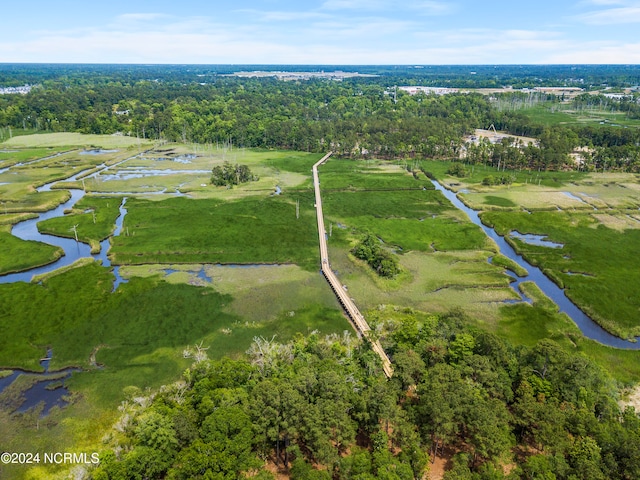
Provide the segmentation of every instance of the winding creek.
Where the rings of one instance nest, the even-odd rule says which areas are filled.
[[[438,181],[432,180],[433,185],[457,208],[466,213],[472,222],[481,227],[486,234],[496,242],[501,253],[515,262],[530,273],[521,279],[511,272],[507,272],[514,280],[511,285],[523,301],[531,302],[519,292],[518,285],[523,281],[532,281],[550,298],[559,306],[560,311],[566,313],[577,325],[585,336],[608,346],[624,349],[640,350],[640,342],[632,342],[617,337],[605,331],[576,306],[565,294],[564,290],[560,288],[542,273],[540,269],[530,264],[507,243],[504,238],[482,223],[477,212],[463,204],[455,193],[445,188]],[[104,267],[113,268],[107,256],[110,244],[111,237],[120,235],[127,211],[125,207],[126,197],[122,200],[113,235],[100,243],[101,248],[99,254],[92,254],[88,244],[70,239],[40,233],[37,228],[37,223],[46,219],[63,216],[65,211],[72,208],[85,194],[84,190],[76,189],[69,189],[71,198],[57,207],[41,214],[36,218],[17,223],[12,229],[12,234],[21,239],[37,241],[60,247],[64,251],[64,255],[53,263],[21,272],[0,276],[0,283],[30,282],[34,275],[47,273],[69,265],[81,258],[94,258],[101,261]],[[41,362],[45,373],[30,372],[13,368],[11,374],[0,379],[0,393],[10,386],[19,375],[26,375],[34,378],[34,384],[23,392],[24,400],[18,411],[25,411],[44,401],[43,416],[53,407],[65,405],[64,396],[68,394],[63,381],[79,368],[70,368],[57,372],[49,372],[48,364],[53,351],[47,350],[47,358]],[[81,177],[91,178],[129,159],[127,159],[110,166],[102,165],[88,175],[86,170],[65,179],[52,182],[40,187],[38,191],[50,191],[52,186],[62,181],[74,181]],[[121,284],[127,282],[119,274],[119,267],[113,266],[114,279],[113,292]],[[211,281],[202,269],[198,276],[206,281]],[[276,187],[276,194],[280,194],[280,187]]]
[[[69,265],[81,258],[91,257],[101,261],[103,266],[108,268],[112,266],[107,254],[110,247],[110,238],[121,234],[124,218],[127,212],[125,207],[126,197],[122,201],[116,221],[114,233],[106,239],[100,242],[100,252],[93,255],[88,244],[71,239],[40,233],[37,228],[37,222],[64,215],[65,210],[70,209],[85,195],[85,190],[69,189],[71,198],[57,207],[41,214],[36,218],[20,222],[13,226],[11,233],[21,239],[41,242],[60,247],[64,252],[63,256],[54,262],[43,266],[16,273],[0,276],[0,283],[30,282],[33,276],[50,272]],[[34,383],[21,392],[21,402],[16,412],[24,412],[42,404],[41,416],[47,415],[53,407],[63,407],[67,404],[66,397],[70,393],[64,383],[74,372],[81,371],[80,368],[72,367],[57,371],[49,372],[49,365],[53,352],[49,348],[40,363],[44,370],[42,373],[10,368],[10,374],[0,379],[0,394],[10,387],[19,376],[25,376]],[[37,189],[38,192],[50,191],[53,185],[59,182],[76,180],[91,170],[84,170],[64,179],[48,183]],[[128,282],[119,275],[119,266],[113,267],[114,281],[112,291],[116,290],[120,284]],[[96,171],[84,177],[91,178],[112,167],[101,165]]]
[[[59,247],[65,252],[62,257],[52,263],[20,272],[0,276],[0,283],[11,283],[19,281],[30,282],[33,276],[50,272],[69,265],[82,258],[94,258],[102,261],[102,265],[106,267],[112,267],[107,255],[110,244],[110,237],[100,243],[101,248],[99,254],[92,254],[90,245],[74,239],[40,233],[36,225],[41,221],[56,217],[64,216],[65,211],[72,208],[86,194],[84,190],[76,189],[69,189],[71,198],[57,207],[41,214],[35,218],[17,223],[12,228],[11,233],[22,240],[31,241],[37,241]],[[39,192],[50,191],[53,185],[60,182],[69,181],[75,181],[88,171],[81,171],[70,177],[43,185],[36,190]],[[120,207],[120,213],[116,220],[116,229],[112,236],[118,236],[121,232],[123,221],[127,211],[124,207],[127,198],[124,198]],[[119,275],[119,268],[115,266],[114,271],[115,278],[114,289],[124,281]],[[99,170],[85,177],[90,178],[111,167],[102,166]]]
[[[553,282],[537,267],[530,264],[509,245],[503,237],[497,234],[495,230],[483,224],[476,211],[468,207],[459,199],[455,193],[447,189],[435,180],[431,180],[435,188],[439,191],[457,208],[466,213],[472,222],[482,228],[486,235],[493,239],[498,246],[501,253],[515,262],[529,272],[527,276],[519,278],[509,272],[512,277],[516,278],[516,286],[523,281],[532,281],[541,289],[543,293],[557,304],[561,312],[566,313],[576,324],[585,336],[607,346],[624,349],[640,350],[640,337],[636,337],[636,342],[625,340],[610,334],[597,324],[573,303],[566,295],[564,291]],[[521,293],[516,289],[517,293],[522,297]]]

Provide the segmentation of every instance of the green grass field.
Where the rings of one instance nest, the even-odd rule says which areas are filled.
[[[611,125],[620,125],[630,127],[640,127],[640,120],[628,118],[625,112],[614,112],[606,110],[591,109],[577,110],[573,109],[570,105],[554,103],[547,104],[539,104],[535,106],[518,110],[518,112],[527,116],[532,122],[550,127],[554,126],[571,124],[578,125],[602,126],[609,129]]]
[[[123,226],[128,233],[115,238],[112,249],[113,261],[119,264],[163,263],[258,263],[294,263],[313,270],[319,265],[315,213],[311,197],[307,194],[300,202],[300,217],[296,218],[295,199],[285,195],[262,198],[251,197],[229,202],[212,199],[198,200],[175,198],[156,202],[148,200],[132,199],[127,202],[128,213]]]
[[[10,232],[11,228],[7,224],[0,226],[0,244],[3,246],[0,250],[0,274],[4,274],[22,271],[23,270],[51,263],[61,257],[63,252],[60,248],[33,241],[25,241],[13,236]]]
[[[15,136],[11,139],[7,139],[2,143],[3,147],[20,147],[24,148],[47,147],[56,147],[79,146],[93,148],[102,148],[106,149],[115,148],[121,148],[145,146],[151,146],[152,142],[126,136],[110,135],[89,135],[77,133],[65,132],[41,134],[43,133],[20,136]]]
[[[144,390],[174,381],[189,364],[182,350],[201,342],[210,357],[241,356],[256,335],[285,341],[298,333],[332,333],[351,329],[319,269],[319,256],[313,192],[310,184],[311,165],[321,157],[317,154],[247,150],[219,151],[210,146],[171,145],[131,158],[108,173],[125,172],[134,168],[205,170],[225,160],[249,165],[261,181],[230,189],[207,185],[208,174],[189,173],[130,180],[85,180],[86,190],[111,192],[166,188],[168,193],[179,189],[191,198],[128,195],[123,233],[114,239],[111,256],[129,281],[112,293],[113,273],[94,262],[76,264],[63,273],[47,275],[40,283],[0,285],[2,332],[0,336],[0,366],[36,369],[47,347],[53,348],[52,369],[75,364],[86,369],[69,380],[74,403],[40,420],[36,414],[12,415],[0,408],[0,448],[7,450],[101,449],[103,433],[115,422],[118,403]],[[566,349],[581,352],[607,367],[622,384],[640,380],[640,353],[613,350],[583,338],[574,324],[528,284],[523,287],[537,301],[532,305],[503,303],[517,298],[504,268],[523,273],[507,259],[496,254],[496,245],[441,195],[421,172],[415,178],[400,162],[355,161],[333,158],[319,169],[332,266],[360,309],[385,313],[385,305],[436,313],[460,307],[480,326],[519,344],[531,345],[543,338],[554,338]],[[593,302],[593,308],[615,317],[619,328],[633,328],[631,320],[638,306],[634,289],[640,269],[630,252],[637,250],[639,229],[619,224],[638,200],[635,176],[600,176],[571,172],[519,173],[520,181],[510,187],[483,187],[480,182],[492,170],[478,167],[465,180],[446,176],[447,162],[425,162],[423,166],[457,190],[468,188],[462,199],[489,212],[483,214],[502,231],[543,233],[566,245],[561,251],[516,244],[524,253],[561,279],[577,302]],[[137,146],[104,157],[69,154],[29,166],[9,185],[0,185],[16,199],[6,213],[0,212],[0,239],[4,247],[9,225],[45,204],[58,204],[67,194],[64,190],[34,194],[28,188],[107,161],[110,165],[134,155]],[[45,230],[70,237],[69,226],[78,224],[79,235],[93,243],[111,234],[121,197],[88,194],[67,216],[39,225]],[[372,232],[398,256],[402,272],[393,280],[382,279],[348,252],[364,232]],[[18,245],[22,252],[0,257],[1,262],[14,257],[38,258],[32,246]],[[39,468],[32,477],[50,478],[51,470]],[[193,153],[188,164],[174,159]],[[276,184],[284,190],[280,196],[272,196]],[[89,365],[92,355],[103,368]],[[300,204],[300,217],[296,219],[296,201]],[[99,143],[104,148],[128,148]],[[593,207],[615,209],[594,212]],[[583,200],[571,199],[566,190]],[[203,270],[210,282],[198,275]]]
[[[83,197],[67,215],[38,222],[38,229],[41,233],[45,233],[63,237],[74,238],[73,225],[77,226],[78,239],[83,242],[91,244],[93,248],[99,248],[99,242],[112,234],[115,228],[115,221],[119,214],[119,209],[122,199],[118,197],[99,197],[90,195]]]
[[[640,304],[637,294],[637,287],[640,283],[640,259],[635,255],[630,255],[640,244],[640,229],[629,229],[619,230],[607,227],[596,220],[592,215],[580,212],[535,212],[531,214],[514,212],[487,212],[482,215],[483,221],[495,226],[499,234],[506,234],[513,230],[523,233],[545,234],[552,241],[565,245],[560,249],[530,245],[518,240],[513,241],[515,247],[531,262],[545,269],[550,269],[567,290],[567,295],[607,330],[624,337],[640,335],[640,326],[637,315]]]

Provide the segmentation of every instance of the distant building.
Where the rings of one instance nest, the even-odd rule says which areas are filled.
[[[459,89],[455,88],[438,87],[420,86],[401,86],[397,89],[407,93],[411,95],[415,95],[419,93],[423,93],[427,95],[431,94],[440,95],[444,95],[459,92]]]
[[[15,87],[0,87],[0,94],[28,94],[34,86],[30,85],[26,84],[26,85]]]
[[[573,87],[534,87],[534,91],[538,92],[554,94],[573,93],[583,92],[585,88]]]
[[[337,81],[342,81],[343,79],[357,77],[377,77],[380,75],[366,74],[361,74],[357,72],[345,72],[341,71],[325,72],[297,72],[275,71],[256,71],[248,72],[239,72],[223,76],[235,76],[243,78],[262,78],[273,77],[283,81],[302,81],[309,80],[313,78],[322,78]]]

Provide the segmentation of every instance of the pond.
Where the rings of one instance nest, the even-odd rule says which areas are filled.
[[[0,395],[5,389],[9,388],[18,377],[24,376],[34,381],[32,384],[21,392],[20,399],[14,406],[15,412],[24,413],[42,404],[42,416],[47,415],[53,407],[65,407],[68,403],[67,398],[70,393],[65,385],[65,381],[69,378],[73,372],[81,371],[80,368],[71,367],[56,371],[49,371],[49,364],[53,354],[52,349],[47,349],[45,357],[39,362],[44,371],[40,373],[19,369],[14,369],[11,374],[0,379]]]
[[[516,238],[528,244],[538,246],[542,246],[552,248],[563,248],[565,245],[558,243],[547,240],[547,236],[543,235],[531,234],[522,234],[517,231],[511,231],[509,234],[510,237]]]

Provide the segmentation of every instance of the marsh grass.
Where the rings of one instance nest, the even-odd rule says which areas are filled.
[[[411,252],[399,257],[400,265],[403,272],[397,279],[389,280],[379,278],[362,262],[349,255],[347,249],[335,246],[330,246],[331,265],[341,282],[347,285],[349,293],[356,301],[357,305],[365,310],[374,308],[380,304],[402,305],[430,312],[444,312],[456,307],[462,307],[471,314],[476,314],[485,319],[497,315],[497,306],[505,300],[519,298],[509,286],[510,278],[502,272],[500,268],[486,262],[490,252],[476,251],[461,251],[425,253]]]
[[[31,148],[9,149],[4,151],[0,148],[0,168],[4,168],[12,166],[18,163],[23,163],[32,161],[54,155],[67,150],[63,148],[50,148]]]
[[[528,273],[527,270],[519,265],[515,262],[507,257],[501,254],[493,255],[492,262],[494,265],[503,267],[511,271],[521,278],[529,274]]]
[[[441,193],[433,190],[395,191],[382,192],[360,191],[333,192],[323,193],[323,203],[326,217],[336,223],[340,223],[356,229],[360,232],[370,231],[382,238],[387,244],[401,247],[404,251],[413,250],[417,251],[480,249],[485,247],[486,237],[480,228],[474,225],[462,214],[451,206]]]
[[[78,239],[83,242],[95,244],[111,235],[115,228],[115,221],[119,214],[119,208],[123,199],[119,197],[99,197],[87,194],[74,207],[72,211],[61,217],[52,218],[38,223],[38,228],[40,232],[68,238],[74,238],[73,226],[77,224]]]
[[[576,212],[557,212],[535,212],[531,214],[511,212],[487,212],[482,215],[483,221],[495,226],[496,230],[503,235],[514,229],[522,233],[544,234],[552,241],[564,244],[562,249],[554,249],[531,245],[515,240],[513,244],[528,260],[548,270],[566,289],[567,295],[604,328],[615,334],[626,338],[640,334],[637,312],[640,307],[640,300],[637,294],[637,287],[640,283],[640,258],[636,255],[630,255],[640,244],[640,230],[632,229],[620,231],[600,225],[589,214]]]
[[[8,411],[0,409],[0,434],[3,449],[28,449],[32,451],[55,451],[66,448],[100,450],[102,437],[116,420],[118,404],[127,397],[124,391],[133,390],[141,394],[175,380],[192,362],[181,355],[184,348],[202,343],[210,358],[237,357],[248,349],[254,337],[261,336],[286,341],[296,334],[319,330],[321,334],[338,333],[351,328],[320,273],[305,271],[298,266],[239,268],[205,265],[207,274],[213,276],[213,283],[205,286],[189,285],[188,269],[201,270],[201,265],[178,266],[184,275],[167,282],[163,271],[167,265],[129,267],[129,282],[111,294],[112,273],[93,262],[43,279],[41,283],[0,285],[0,296],[7,315],[0,341],[0,365],[41,370],[38,362],[48,347],[53,349],[52,370],[73,364],[86,369],[66,381],[74,399],[71,405],[61,410],[55,408],[44,420],[31,414],[9,416]],[[99,346],[95,360],[104,367],[98,369],[89,365],[89,356]],[[269,302],[262,301],[274,294]]]
[[[4,274],[22,271],[27,269],[52,263],[63,255],[63,251],[58,247],[34,241],[28,241],[22,240],[14,236],[10,233],[11,227],[3,224],[0,228],[0,244],[3,246],[0,249],[0,274]]]
[[[310,270],[318,266],[317,239],[315,213],[310,196],[300,200],[300,218],[296,218],[295,200],[285,195],[275,197],[260,198],[252,197],[230,202],[223,202],[215,199],[199,200],[176,198],[156,202],[138,199],[130,199],[127,204],[128,213],[123,226],[129,232],[129,236],[124,235],[114,238],[112,251],[114,262],[121,264],[160,263],[190,263],[199,262],[210,263],[253,264],[294,263]]]
[[[106,149],[145,146],[152,146],[151,141],[119,135],[91,135],[68,132],[59,132],[55,133],[41,133],[14,137],[6,140],[1,144],[6,147],[21,147],[25,148],[46,147],[56,147],[79,146],[91,148],[102,148]]]

